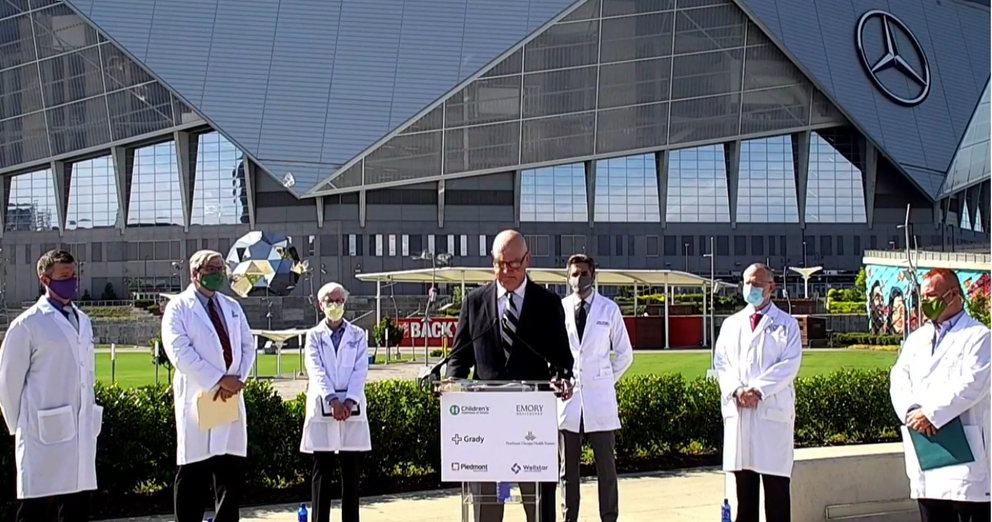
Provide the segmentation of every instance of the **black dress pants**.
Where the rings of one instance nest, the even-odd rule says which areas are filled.
[[[332,480],[333,470],[336,465],[340,466],[341,484],[342,522],[359,522],[359,490],[360,462],[361,452],[314,452],[314,464],[312,474],[312,522],[330,522],[330,517],[332,498]]]
[[[748,470],[734,472],[736,485],[738,507],[736,522],[759,522],[760,514],[760,496],[761,486],[763,483],[765,496],[765,514],[766,522],[790,522],[791,512],[790,477],[761,474]]]
[[[988,502],[970,502],[927,499],[918,499],[922,522],[990,522],[992,505]]]
[[[215,522],[240,522],[240,502],[245,480],[245,458],[231,455],[219,455],[201,461],[179,466],[175,479],[174,492],[174,501],[176,522],[202,522],[211,479],[215,495]]]
[[[79,492],[73,494],[25,499],[19,500],[14,522],[87,522],[89,518],[89,492]]]

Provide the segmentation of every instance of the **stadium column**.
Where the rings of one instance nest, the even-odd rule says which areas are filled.
[[[438,196],[437,201],[437,212],[438,228],[443,228],[444,224],[445,202],[445,179],[440,179],[437,183],[437,192]]]
[[[954,195],[957,205],[956,221],[952,224],[960,229],[965,214],[966,198],[966,191],[959,191]]]
[[[366,195],[367,193],[365,189],[359,190],[359,215],[360,227],[365,229],[366,223],[366,208],[367,210]]]
[[[316,208],[317,216],[317,224],[319,229],[325,228],[324,227],[325,205],[323,196],[317,196],[315,199]]]
[[[177,164],[182,200],[183,223],[184,232],[188,232],[191,221],[193,201],[196,179],[196,163],[198,143],[198,136],[184,131],[176,131],[174,137]]]
[[[593,160],[584,162],[585,174],[585,184],[587,204],[588,225],[593,228],[594,223],[595,201],[596,167],[597,162]]]
[[[725,158],[729,209],[731,228],[736,230],[737,224],[738,192],[739,180],[740,149],[741,145],[739,140],[730,142],[724,144],[724,154]]]
[[[932,219],[934,223],[935,230],[940,230],[942,226],[945,217],[942,209],[943,205],[942,200],[936,198],[933,202],[932,215]]]
[[[658,197],[660,222],[662,228],[666,228],[667,224],[667,206],[668,184],[668,163],[669,155],[667,151],[655,152],[655,157]]]
[[[0,238],[3,238],[3,232],[6,226],[6,218],[9,201],[9,199],[13,176],[2,176],[2,196],[2,201],[0,201]]]
[[[979,211],[981,203],[981,198],[980,191],[982,187],[980,184],[967,188],[966,195],[968,201],[969,221],[973,230],[975,229],[979,218],[982,217],[983,212]]]
[[[520,227],[520,215],[521,207],[520,203],[521,199],[521,185],[522,173],[520,170],[514,171],[514,217],[515,227]]]
[[[804,230],[806,224],[805,217],[806,213],[808,189],[808,180],[811,131],[805,131],[803,132],[793,133],[790,137],[792,148],[794,177],[795,181],[798,216],[800,227]]]
[[[244,177],[246,204],[248,213],[250,229],[252,231],[256,231],[256,212],[255,199],[256,194],[255,185],[256,178],[258,171],[258,166],[250,159],[243,155]]]
[[[863,190],[867,224],[869,229],[873,229],[873,223],[875,204],[876,181],[878,158],[877,150],[873,145],[863,138],[859,141],[863,145],[864,155],[864,163],[862,166],[862,171]]]
[[[111,155],[113,163],[117,200],[119,210],[121,218],[117,220],[117,225],[122,234],[125,232],[129,210],[129,204],[133,179],[134,161],[135,157],[134,153],[134,149],[121,146],[111,148]]]
[[[990,226],[990,213],[992,213],[992,209],[990,209],[990,199],[992,199],[992,182],[987,180],[979,185],[980,198],[979,207],[981,209],[982,227],[982,231],[986,234],[990,234],[992,226]]]
[[[59,236],[62,237],[66,227],[66,213],[69,195],[69,187],[71,186],[72,168],[72,163],[63,161],[51,161],[50,168],[53,179],[53,184],[56,198],[56,211],[58,222]]]

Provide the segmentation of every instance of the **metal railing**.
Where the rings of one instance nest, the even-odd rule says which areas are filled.
[[[992,255],[983,253],[961,252],[938,252],[917,250],[911,252],[915,265],[926,265],[930,263],[945,263],[974,264],[976,269],[987,269],[992,268]],[[897,261],[906,261],[906,251],[882,250],[866,250],[863,255],[863,259],[883,259]]]

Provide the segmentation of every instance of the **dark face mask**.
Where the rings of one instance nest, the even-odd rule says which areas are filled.
[[[201,274],[199,281],[202,287],[212,292],[220,289],[223,285],[226,279],[225,274],[218,272],[214,272],[216,273]]]
[[[77,278],[73,277],[68,279],[58,280],[49,280],[47,287],[56,295],[67,300],[73,300],[77,297],[78,285]]]
[[[590,276],[569,277],[569,286],[574,293],[584,293],[589,290],[594,286],[594,278]]]

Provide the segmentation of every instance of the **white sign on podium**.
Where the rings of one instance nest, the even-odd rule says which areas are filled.
[[[441,395],[441,474],[443,482],[557,482],[559,478],[557,400],[553,392],[449,392]]]

